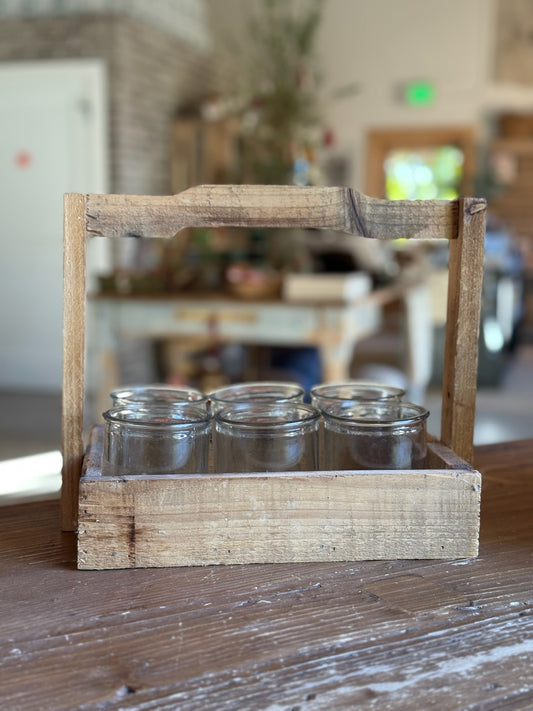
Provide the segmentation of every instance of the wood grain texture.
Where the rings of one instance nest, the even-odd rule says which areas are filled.
[[[99,472],[103,435],[101,427],[94,427],[86,468],[81,480],[78,540],[78,566],[87,569],[290,562],[475,557],[478,549],[479,515],[481,475],[456,459],[453,463],[463,468],[449,469],[433,448],[433,460],[440,468],[399,472],[365,471],[361,472],[331,471],[288,473],[102,477]]]
[[[478,345],[481,309],[486,205],[476,199],[464,198],[461,202],[459,238],[450,242],[448,292],[442,395],[441,441],[466,461],[471,462],[473,455],[473,439],[477,377]]]
[[[0,508],[0,620],[1,706],[12,711],[71,711],[75,709],[117,711],[229,711],[251,709],[318,711],[445,709],[451,711],[502,709],[529,711],[533,705],[531,661],[533,653],[533,525],[533,440],[477,448],[474,463],[484,476],[479,557],[473,560],[340,562],[100,571],[80,571],[75,568],[75,535],[59,531],[60,507],[55,501]]]
[[[458,201],[388,201],[371,198],[349,188],[245,185],[236,186],[206,185],[192,188],[173,196],[105,195],[92,194],[87,197],[87,230],[89,235],[115,237],[133,236],[170,238],[186,227],[219,227],[223,226],[288,228],[293,227],[324,229],[376,239],[406,238],[411,239],[453,239],[457,236],[458,216]]]
[[[84,365],[85,349],[86,257],[85,215],[86,199],[82,194],[67,194],[64,200],[63,288],[63,378],[62,401],[62,451],[63,457],[62,480],[62,530],[75,530],[77,523],[78,487],[84,449],[83,438]]]

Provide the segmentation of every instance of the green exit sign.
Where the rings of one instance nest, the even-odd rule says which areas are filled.
[[[427,106],[434,102],[435,94],[435,87],[433,83],[426,81],[417,81],[415,82],[411,82],[406,85],[404,91],[404,99],[407,104],[413,106]]]

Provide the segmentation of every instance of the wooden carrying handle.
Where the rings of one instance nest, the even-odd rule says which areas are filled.
[[[353,235],[377,239],[411,238],[416,239],[455,239],[458,233],[459,211],[458,201],[387,201],[368,197],[350,188],[336,187],[263,186],[259,185],[204,185],[192,188],[173,196],[91,195],[87,197],[87,233],[91,236],[124,237],[155,237],[170,238],[183,229],[194,227],[307,228],[338,231]],[[472,199],[470,211],[483,210],[485,204],[483,200]]]

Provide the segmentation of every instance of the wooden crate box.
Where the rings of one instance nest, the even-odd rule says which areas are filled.
[[[477,556],[481,478],[472,466],[477,357],[486,201],[471,197],[450,201],[390,201],[371,199],[351,189],[284,186],[200,186],[174,196],[83,195],[71,194],[65,196],[63,450],[62,525],[65,530],[78,530],[78,567],[90,569],[218,564],[413,558],[461,558]],[[430,443],[425,469],[407,471],[339,471],[108,477],[101,477],[102,427],[94,426],[86,453],[83,440],[84,343],[85,325],[85,239],[97,235],[119,238],[128,235],[169,238],[185,227],[243,226],[324,228],[367,238],[449,239],[450,243],[448,303],[440,442]]]

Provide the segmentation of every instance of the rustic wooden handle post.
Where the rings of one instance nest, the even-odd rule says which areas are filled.
[[[63,294],[63,380],[62,403],[62,450],[63,458],[61,504],[62,530],[74,530],[77,525],[78,485],[82,464],[84,448],[83,437],[84,363],[85,337],[85,292],[86,268],[86,196],[77,194],[66,194],[64,200]]]
[[[83,413],[85,308],[85,239],[89,236],[124,237],[128,236],[170,238],[186,227],[292,227],[326,229],[374,239],[448,239],[450,243],[448,318],[443,383],[442,441],[464,460],[472,461],[477,367],[477,343],[481,302],[481,286],[483,266],[483,244],[486,202],[476,198],[447,201],[389,201],[370,198],[350,188],[281,186],[216,186],[195,187],[173,196],[99,195],[66,195],[64,229],[64,332],[62,525],[66,531],[76,528],[79,479],[83,456]]]
[[[467,462],[472,463],[476,392],[477,386],[478,342],[481,310],[486,203],[472,198],[459,199],[460,206],[458,238],[450,241],[446,330],[442,394],[441,441]]]

